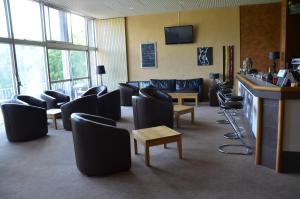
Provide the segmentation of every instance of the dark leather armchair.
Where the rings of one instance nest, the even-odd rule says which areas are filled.
[[[90,95],[88,96],[82,97],[67,103],[61,106],[62,116],[63,123],[64,129],[68,130],[72,130],[71,123],[71,114],[77,112],[79,113],[96,114],[96,102],[97,96],[95,95]]]
[[[139,88],[131,85],[130,84],[120,83],[119,84],[120,93],[121,101],[121,106],[132,106],[132,96],[138,96],[139,94]]]
[[[47,106],[46,101],[30,96],[26,95],[18,95],[14,97],[16,98],[14,99],[19,100],[29,105],[38,107],[42,108],[47,109]]]
[[[97,115],[103,117],[111,119],[117,121],[115,120],[119,120],[121,118],[121,114],[120,95],[120,90],[116,90],[114,91],[113,91],[97,97]]]
[[[83,92],[82,97],[90,95],[96,95],[100,96],[106,93],[107,93],[107,87],[103,85],[101,86],[99,86],[93,87],[89,89],[84,93]]]
[[[165,125],[173,129],[173,109],[172,98],[166,93],[154,88],[145,88],[140,90],[140,96],[132,96],[133,109],[134,123],[135,129],[147,128],[161,125]]]
[[[60,92],[51,90],[47,90],[43,93],[40,95],[41,99],[45,100],[47,104],[47,109],[58,108],[59,108],[65,103],[70,101],[70,97]]]
[[[12,103],[5,103],[1,105],[6,133],[8,140],[12,142],[16,142],[27,141],[35,139],[45,135],[48,133],[47,118],[46,109],[34,106]]]
[[[97,175],[100,176],[110,174],[117,172],[129,170],[131,167],[130,136],[127,130],[116,127],[115,121],[106,118],[85,114],[75,113],[71,115],[72,125],[72,130],[74,145],[77,168],[83,173],[89,176],[93,176]]]

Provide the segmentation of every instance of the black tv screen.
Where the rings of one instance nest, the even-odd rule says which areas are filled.
[[[180,26],[166,27],[164,28],[165,32],[165,43],[168,44],[176,44],[189,43],[193,43],[193,26],[191,25],[188,25],[184,26]]]

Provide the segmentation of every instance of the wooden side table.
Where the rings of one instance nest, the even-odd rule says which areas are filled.
[[[150,167],[150,155],[149,148],[152,146],[160,145],[164,144],[165,149],[166,148],[166,144],[169,143],[173,142],[177,142],[178,155],[181,160],[182,158],[182,144],[181,133],[177,132],[176,131],[165,126],[156,126],[158,127],[144,128],[146,129],[133,130],[134,144],[134,148],[135,154],[139,154],[138,153],[137,141],[141,142],[145,147],[145,164]]]
[[[168,93],[173,99],[177,99],[178,100],[178,104],[181,105],[183,104],[183,100],[186,99],[194,99],[195,101],[195,106],[198,106],[198,93]]]
[[[56,119],[60,118],[61,116],[61,109],[51,109],[47,110],[47,117],[48,119],[52,119],[53,121],[53,128],[58,129],[57,127],[57,123]]]
[[[181,105],[174,105],[174,114],[176,122],[177,127],[178,129],[180,125],[179,124],[180,116],[184,114],[191,113],[191,122],[194,123],[194,107]]]

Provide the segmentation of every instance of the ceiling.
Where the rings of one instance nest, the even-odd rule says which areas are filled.
[[[88,16],[97,18],[102,19],[119,17],[141,15],[156,13],[171,12],[188,10],[206,8],[218,8],[236,6],[243,5],[258,4],[279,2],[281,0],[44,0],[44,2],[50,3],[54,5],[80,13]]]

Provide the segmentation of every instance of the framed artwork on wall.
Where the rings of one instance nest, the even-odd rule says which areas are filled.
[[[150,42],[148,43],[141,43],[140,46],[141,64],[141,68],[149,69],[154,68],[158,67],[157,66],[156,48],[156,42]]]
[[[213,65],[213,47],[201,47],[197,48],[197,62],[199,66]]]

